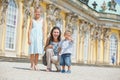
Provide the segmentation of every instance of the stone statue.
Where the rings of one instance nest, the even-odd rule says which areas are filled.
[[[61,10],[54,5],[50,4],[47,6],[48,11],[47,9],[47,15],[48,29],[49,31],[48,32],[49,34],[50,29],[54,26],[58,26],[61,30],[62,28],[62,18],[60,14],[61,12]]]
[[[101,7],[102,8],[102,12],[103,12],[107,9],[105,1],[104,1]]]
[[[35,8],[40,6],[40,2],[44,1],[42,0],[33,0],[33,4],[34,8]]]
[[[24,19],[23,25],[24,29],[25,27],[26,29],[28,17],[31,16],[31,9],[30,8],[33,2],[33,0],[24,0],[23,4],[24,2],[23,6],[24,10],[24,16],[23,21]]]
[[[94,9],[96,9],[97,5],[96,1],[94,1],[93,4],[92,4]]]
[[[5,14],[8,7],[9,2],[7,1],[9,0],[1,0],[2,4],[1,3],[2,6],[0,10],[1,14],[0,15],[0,25],[4,23],[5,22],[5,18],[6,14]]]
[[[82,21],[82,23],[79,28],[80,36],[80,37],[84,37],[84,36],[88,31],[89,33],[90,27],[88,25],[88,23],[84,21]]]
[[[66,21],[66,29],[70,30],[71,32],[72,30],[72,26],[73,26],[71,21],[72,17],[72,14],[67,14]]]
[[[91,38],[91,40],[99,40],[100,42],[102,33],[102,27],[101,27],[97,25],[93,26],[91,29],[91,34],[90,32]]]
[[[104,28],[103,31],[103,41],[107,41],[109,38],[110,28]]]
[[[62,16],[60,15],[61,11],[59,8],[55,8],[53,15],[54,19],[53,18],[54,22],[54,26],[55,26],[59,27],[62,31],[63,20],[62,22]]]
[[[108,2],[109,10],[116,11],[117,11],[116,8],[116,4],[115,0],[112,0]]]
[[[69,13],[68,15],[67,13],[66,22],[66,29],[70,30],[73,34],[73,32],[74,28],[76,31],[77,27],[78,17],[73,13]]]

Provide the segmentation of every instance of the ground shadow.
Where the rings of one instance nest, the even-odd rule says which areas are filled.
[[[25,68],[21,67],[12,67],[16,69],[26,70],[30,70],[32,69],[28,68],[23,67]],[[36,71],[42,71],[47,72],[46,69],[40,69],[38,70]],[[50,72],[57,72],[59,71],[53,70]]]
[[[28,70],[32,70],[30,68],[26,68],[18,67],[14,67],[13,68],[17,69]]]

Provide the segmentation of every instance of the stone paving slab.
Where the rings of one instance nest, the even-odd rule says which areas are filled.
[[[0,80],[120,80],[120,68],[103,67],[87,66],[75,66],[77,65],[72,66],[72,73],[70,74],[65,73],[65,74],[59,72],[55,72],[55,68],[53,64],[53,72],[47,72],[45,71],[46,67],[44,65],[40,64],[39,65],[40,70],[38,71],[34,71],[30,70],[30,63],[26,63],[10,62],[0,62]]]
[[[8,57],[0,56],[0,62],[11,62],[24,63],[30,63],[29,57]],[[112,65],[102,64],[96,63],[98,64],[90,64],[76,63],[72,62],[72,65],[81,66],[89,66],[102,67],[111,67],[120,68],[120,65]],[[42,62],[40,58],[38,62],[39,63],[41,64]],[[42,57],[42,56],[41,55],[41,57]]]

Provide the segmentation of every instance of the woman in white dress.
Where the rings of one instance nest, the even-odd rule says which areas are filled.
[[[39,54],[42,54],[43,50],[43,44],[42,46],[43,42],[42,44],[43,40],[43,34],[44,24],[43,20],[40,16],[41,10],[39,7],[37,7],[34,12],[35,18],[31,20],[28,33],[28,37],[29,51],[30,56],[31,68],[33,70],[38,70],[38,64],[37,66],[38,62]]]

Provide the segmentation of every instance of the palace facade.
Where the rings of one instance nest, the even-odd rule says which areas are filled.
[[[109,65],[113,64],[111,59],[114,53],[115,59],[115,65],[120,65],[120,5],[114,0],[106,0],[106,3],[105,1],[97,0],[91,1],[93,0],[1,0],[0,3],[0,56],[13,57],[19,57],[28,56],[28,31],[30,19],[34,17],[34,8],[38,6],[42,6],[42,16],[40,16],[44,19],[45,25],[45,31],[43,43],[45,44],[45,41],[48,36],[50,31],[53,26],[58,26],[61,30],[63,36],[63,32],[67,29],[71,30],[74,41],[74,49],[72,57],[72,61],[76,63],[93,64],[104,64]]]

